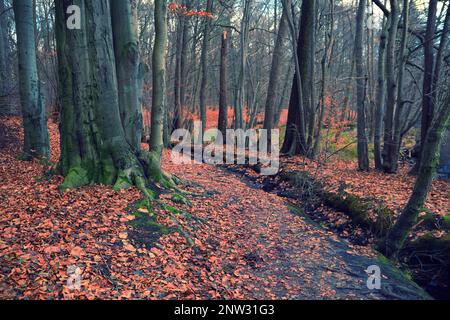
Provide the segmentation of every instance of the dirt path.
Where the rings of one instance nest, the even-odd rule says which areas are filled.
[[[395,269],[376,258],[373,252],[365,248],[356,248],[345,243],[334,234],[326,231],[306,217],[298,215],[298,211],[292,208],[281,198],[250,185],[237,176],[225,170],[206,165],[175,166],[170,164],[167,169],[181,177],[199,184],[209,190],[214,191],[215,195],[206,201],[194,199],[191,212],[209,220],[212,230],[199,231],[206,241],[215,242],[215,236],[228,235],[225,248],[217,245],[217,253],[232,265],[242,266],[239,272],[247,274],[250,280],[247,284],[250,298],[261,299],[273,298],[278,299],[315,299],[319,298],[334,299],[418,299],[424,295],[414,284],[405,279]],[[367,276],[365,269],[371,265],[379,265],[383,270],[382,290],[368,290],[367,285]]]
[[[16,119],[1,119],[6,127],[3,142],[0,146],[0,298],[5,299],[318,299],[357,299],[420,298],[422,293],[415,285],[400,277],[398,272],[376,260],[365,250],[348,246],[333,234],[325,231],[306,218],[293,214],[282,198],[252,187],[236,175],[208,165],[190,165],[176,166],[167,161],[164,169],[194,183],[189,189],[201,195],[189,196],[191,204],[176,204],[168,198],[162,200],[172,206],[190,213],[204,222],[191,225],[188,220],[178,217],[180,223],[189,230],[195,243],[194,247],[188,245],[185,236],[177,232],[167,232],[151,239],[151,245],[147,246],[136,235],[137,229],[131,225],[135,203],[140,200],[140,193],[134,189],[115,192],[106,186],[93,186],[60,194],[57,188],[63,178],[53,175],[43,175],[43,165],[38,162],[27,163],[17,160],[20,150],[20,121]],[[382,290],[367,290],[365,268],[373,264],[380,264],[383,272]],[[69,270],[78,266],[82,272],[80,289],[68,288]],[[155,209],[158,223],[170,229],[176,226],[166,210]],[[58,160],[58,137],[56,125],[50,125],[53,161]]]

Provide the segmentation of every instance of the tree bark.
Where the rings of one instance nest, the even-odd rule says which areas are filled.
[[[360,0],[358,8],[356,22],[355,45],[355,63],[357,82],[356,80],[357,94],[357,138],[358,164],[359,170],[364,171],[369,170],[368,143],[366,133],[365,103],[366,77],[363,64],[363,31],[365,12],[366,0]]]
[[[307,73],[310,68],[311,59],[308,58],[312,51],[310,46],[314,44],[310,41],[313,30],[315,14],[315,5],[314,1],[302,1],[302,12],[300,20],[300,30],[297,43],[295,39],[297,34],[290,10],[290,1],[283,0],[283,8],[287,13],[292,40],[293,47],[295,68],[296,72],[294,76],[289,106],[288,117],[285,140],[282,148],[282,152],[288,154],[300,154],[306,156],[309,150],[306,139],[306,119],[309,117],[307,113],[310,108],[309,104],[311,96],[309,84],[304,83],[311,75]]]
[[[145,153],[133,150],[127,140],[120,116],[119,99],[113,43],[110,4],[108,0],[64,0],[55,2],[56,14],[56,32],[58,51],[59,72],[62,107],[60,130],[61,136],[61,148],[60,171],[65,177],[64,183],[60,186],[61,190],[75,188],[96,183],[111,185],[116,189],[121,189],[136,185],[146,196],[151,196],[145,187],[153,181],[159,181],[161,173],[154,170],[153,159]],[[79,5],[83,17],[81,30],[69,30],[66,26],[66,9],[73,4]]]
[[[221,55],[220,72],[220,89],[219,106],[218,129],[222,134],[224,136],[226,136],[226,132],[228,125],[228,108],[227,95],[228,91],[227,80],[227,66],[228,44],[228,35],[227,31],[224,31],[222,37]]]
[[[278,86],[280,80],[281,66],[281,60],[283,53],[283,48],[284,40],[286,36],[288,31],[288,27],[286,19],[286,11],[283,10],[283,13],[280,22],[277,35],[274,49],[273,53],[271,70],[270,72],[267,96],[265,104],[265,108],[264,129],[269,130],[273,129],[275,125],[274,122],[274,115],[276,106]],[[269,137],[271,136],[269,132]]]
[[[386,58],[386,42],[388,35],[388,30],[390,23],[390,18],[388,17],[384,24],[381,32],[379,49],[378,56],[378,77],[377,98],[377,102],[375,114],[374,137],[374,151],[375,165],[376,169],[381,171],[384,170],[383,164],[382,151],[382,142],[381,144],[383,129],[383,117],[385,108],[386,90],[385,72],[386,72],[385,66]]]
[[[200,116],[202,124],[202,132],[205,132],[205,128],[207,119],[206,94],[208,83],[208,54],[209,48],[211,23],[211,19],[206,18],[203,35],[202,51],[201,56],[202,78],[201,82],[200,95]],[[206,11],[211,13],[213,9],[213,0],[207,0]]]
[[[435,61],[433,43],[436,27],[437,0],[430,0],[429,2],[426,32],[424,40],[424,71],[422,99],[421,135],[420,148],[420,156],[412,173],[416,173],[420,167],[421,159],[423,155],[424,143],[427,133],[432,121],[434,112],[433,87],[434,65]]]
[[[380,246],[388,257],[396,258],[399,252],[403,246],[411,229],[417,222],[418,216],[427,198],[432,182],[436,172],[436,168],[439,160],[440,147],[450,116],[450,94],[447,94],[447,98],[429,129],[427,135],[423,143],[422,162],[421,160],[419,171],[412,195],[402,213],[393,227],[389,232],[385,242]]]
[[[137,30],[137,23],[132,3],[135,0],[123,0],[119,1],[111,1],[111,13],[113,32],[114,49],[115,53],[119,100],[120,113],[126,139],[134,151],[141,150],[141,145],[143,125],[141,105],[139,99],[141,95],[141,89],[139,77],[140,57],[139,46],[139,42]]]
[[[161,164],[162,152],[164,143],[163,139],[164,127],[166,112],[166,53],[168,41],[167,10],[167,0],[155,0],[155,10],[154,14],[155,26],[155,41],[153,53],[153,86],[152,109],[151,122],[152,120],[150,143],[150,149],[154,159],[155,167],[155,171],[154,175],[161,175]]]
[[[390,25],[387,44],[386,61],[386,74],[387,94],[386,111],[384,127],[384,133],[383,162],[383,167],[386,173],[395,173],[395,167],[393,155],[395,146],[394,137],[394,118],[396,105],[397,85],[397,80],[395,70],[395,65],[396,57],[395,53],[396,49],[397,32],[399,21],[399,9],[397,0],[390,0],[390,4],[391,8],[390,13]]]
[[[394,130],[393,141],[394,143],[390,152],[392,153],[391,157],[392,161],[392,165],[391,172],[398,172],[398,164],[400,155],[402,140],[402,123],[401,123],[403,114],[402,114],[404,105],[403,96],[403,86],[405,69],[407,57],[407,52],[406,54],[407,47],[409,23],[410,7],[410,0],[403,0],[403,11],[402,15],[403,25],[399,55],[398,73],[397,82],[397,103],[395,111],[394,122]]]
[[[8,60],[10,48],[9,47],[7,21],[7,14],[3,13],[6,8],[5,4],[5,0],[0,0],[0,60],[0,97],[7,96],[7,89],[8,75],[11,76],[8,67]]]
[[[33,158],[50,158],[49,140],[45,107],[42,103],[40,92],[40,86],[38,77],[35,41],[34,14],[35,8],[29,0],[13,0],[13,7],[15,16],[18,50],[19,74],[19,85],[22,108],[22,112],[24,132],[23,156],[25,160],[30,160]]]
[[[254,0],[243,0],[244,6],[243,16],[241,21],[240,40],[239,65],[239,76],[238,83],[237,102],[237,106],[235,106],[235,129],[244,129],[244,114],[246,95],[246,87],[247,65],[248,47],[248,43],[251,14],[252,9]]]

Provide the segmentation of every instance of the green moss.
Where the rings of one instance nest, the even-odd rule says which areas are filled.
[[[186,213],[182,211],[175,207],[165,204],[161,202],[160,204],[163,209],[175,215],[183,215]]]
[[[171,200],[173,202],[179,204],[183,204],[185,205],[192,206],[192,204],[186,197],[181,194],[177,193],[176,193],[172,195]]]
[[[446,216],[442,218],[442,226],[446,231],[450,230],[450,216]]]
[[[400,257],[412,272],[415,281],[427,288],[432,295],[440,299],[449,299],[450,295],[448,289],[450,285],[450,234],[440,238],[435,237],[432,233],[429,233],[413,241],[408,241],[400,253]]]
[[[102,171],[99,180],[100,183],[104,185],[113,185],[114,183],[115,178],[116,180],[117,171],[112,161],[113,160],[106,162],[105,161],[102,165]]]
[[[161,158],[159,156],[151,152],[145,153],[146,157],[146,164],[145,168],[147,176],[152,179],[156,182],[159,183],[163,179],[163,175],[159,158]]]
[[[374,204],[370,201],[347,193],[338,194],[325,192],[323,195],[324,202],[334,209],[342,212],[349,216],[353,223],[379,236],[385,235],[392,224],[392,218],[395,216],[391,210],[384,206],[375,208],[376,220],[371,219],[369,215]]]
[[[58,188],[62,191],[64,191],[70,189],[75,189],[84,186],[89,185],[91,181],[90,180],[88,173],[88,171],[81,167],[74,167],[69,170],[69,171],[65,178],[64,183]]]
[[[128,224],[134,228],[138,229],[142,229],[148,232],[149,231],[159,233],[163,235],[171,233],[170,229],[167,227],[163,225],[157,223],[155,218],[150,216],[151,215],[144,215],[140,213],[139,213],[135,215],[136,219],[128,223]]]
[[[302,217],[304,217],[305,214],[304,213],[301,209],[292,205],[287,205],[288,209],[295,215]]]
[[[17,160],[22,161],[31,161],[32,159],[32,158],[29,154],[23,153],[22,153],[17,156]]]
[[[132,184],[132,181],[130,181],[129,174],[130,173],[122,172],[120,173],[119,173],[118,177],[113,187],[113,188],[115,191],[128,189],[131,188]]]
[[[442,230],[449,231],[450,229],[450,216],[446,216],[442,217],[428,210],[426,210],[426,214],[423,216],[419,218],[420,226],[425,228],[428,230]]]

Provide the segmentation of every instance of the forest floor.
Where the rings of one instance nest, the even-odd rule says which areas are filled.
[[[427,297],[425,293],[400,272],[369,248],[354,246],[289,207],[285,199],[253,186],[241,177],[223,169],[207,165],[173,165],[166,153],[164,169],[189,182],[182,188],[195,193],[184,203],[179,203],[173,196],[165,195],[161,201],[167,205],[166,209],[155,209],[157,224],[165,226],[165,231],[155,237],[154,229],[140,228],[135,221],[151,213],[145,208],[135,206],[141,197],[136,189],[115,192],[106,186],[94,186],[66,192],[62,194],[57,189],[63,178],[45,173],[46,165],[36,161],[29,163],[16,160],[20,152],[22,135],[20,120],[13,118],[1,118],[0,126],[0,298],[5,299],[345,299],[418,299]],[[382,290],[369,290],[366,285],[367,277],[365,269],[371,265],[379,265],[383,271]],[[82,285],[80,290],[71,290],[67,287],[68,271],[73,265],[82,269]],[[59,148],[57,125],[50,124],[53,163],[57,161]],[[181,225],[193,240],[194,246],[189,245],[184,233],[172,232]]]

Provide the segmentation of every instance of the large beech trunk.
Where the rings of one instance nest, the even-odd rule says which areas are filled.
[[[110,10],[110,2],[106,0],[80,0],[74,1],[64,0],[55,2],[56,8],[56,23],[61,100],[62,106],[60,130],[61,136],[61,151],[60,168],[65,180],[61,187],[62,190],[97,183],[113,185],[117,188],[127,188],[134,184],[146,191],[145,184],[156,176],[149,157],[133,149],[127,140],[120,116],[119,99],[113,43]],[[66,28],[65,12],[68,6],[74,4],[81,8],[82,22],[81,30],[70,30]]]
[[[131,147],[136,151],[140,150],[143,126],[141,105],[139,99],[141,95],[141,89],[139,75],[140,59],[138,33],[137,32],[137,22],[133,11],[132,0],[123,0],[119,1],[111,1],[111,13],[113,32],[113,36],[116,64],[117,79],[118,83],[119,105],[120,114],[126,138]]]

